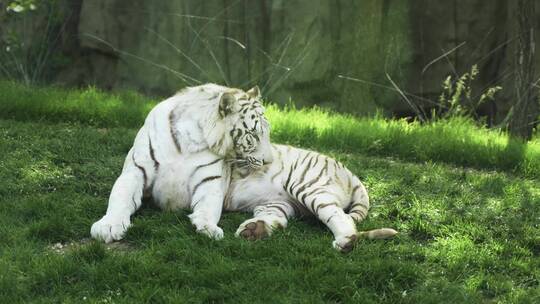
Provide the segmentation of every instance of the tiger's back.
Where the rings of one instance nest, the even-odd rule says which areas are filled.
[[[236,235],[251,240],[259,239],[271,235],[274,229],[280,227],[285,228],[289,218],[297,216],[314,215],[331,230],[334,236],[333,247],[343,252],[349,252],[359,238],[378,239],[391,237],[398,233],[394,230],[389,228],[376,229],[368,231],[357,231],[356,224],[367,216],[369,201],[367,191],[358,178],[338,161],[319,153],[284,145],[272,145],[272,156],[274,161],[254,171],[245,170],[233,167],[231,182],[224,204],[225,210],[253,211],[254,217],[243,222],[237,230]]]
[[[316,215],[325,205],[317,205],[317,201],[325,200],[327,204],[335,204],[343,210],[347,210],[354,220],[359,221],[366,217],[369,206],[369,198],[365,188],[357,177],[339,162],[325,155],[315,152],[285,145],[279,145],[273,144],[272,149],[274,162],[264,167],[258,171],[247,174],[239,170],[233,170],[232,181],[229,197],[225,204],[226,210],[252,210],[257,206],[266,202],[283,200],[292,205],[297,215]]]

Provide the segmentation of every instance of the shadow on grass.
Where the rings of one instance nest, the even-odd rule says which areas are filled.
[[[525,163],[526,157],[527,143],[522,140],[513,137],[509,137],[508,142],[499,160],[504,169],[517,169]]]

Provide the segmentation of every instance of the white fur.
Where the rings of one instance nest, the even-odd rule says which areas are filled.
[[[373,230],[368,232],[357,232],[355,223],[364,219],[369,208],[369,199],[366,190],[358,178],[341,164],[330,158],[318,153],[282,145],[273,145],[272,151],[274,160],[271,164],[245,176],[241,174],[234,174],[225,205],[226,210],[232,210],[253,211],[254,217],[241,224],[235,235],[240,236],[250,223],[264,222],[267,235],[271,235],[273,229],[277,227],[286,227],[288,218],[309,214],[317,216],[334,234],[333,248],[347,252],[359,237],[376,238],[387,238],[397,234],[394,230],[386,228]],[[344,210],[349,210],[347,215]]]
[[[197,231],[215,239],[222,239],[223,230],[217,226],[223,209],[231,211],[252,211],[255,216],[240,225],[235,235],[240,235],[249,227],[263,223],[264,232],[269,236],[277,227],[286,227],[288,218],[314,213],[334,234],[333,248],[347,252],[358,237],[378,238],[391,237],[396,233],[392,230],[357,232],[355,222],[366,217],[369,206],[367,192],[357,177],[335,160],[314,152],[281,145],[271,145],[266,127],[258,131],[251,129],[261,139],[256,149],[248,155],[257,158],[262,167],[237,167],[228,163],[227,157],[235,157],[235,147],[228,132],[239,126],[255,126],[254,122],[240,120],[251,115],[241,115],[233,110],[229,116],[221,117],[219,113],[219,102],[225,91],[234,94],[238,100],[249,102],[249,95],[258,90],[245,92],[211,84],[184,90],[159,104],[149,113],[144,125],[139,131],[125,161],[122,173],[113,186],[107,211],[103,218],[92,225],[91,236],[109,242],[122,239],[131,222],[130,217],[140,206],[143,195],[151,196],[160,208],[172,210],[181,208],[194,210],[189,217]]]
[[[273,162],[255,170],[247,171],[236,168],[232,169],[231,181],[224,204],[224,211],[238,211],[253,212],[254,217],[243,222],[236,231],[236,235],[240,236],[250,225],[254,226],[262,222],[264,226],[264,233],[269,236],[277,228],[285,228],[289,218],[306,215],[315,215],[331,230],[334,235],[333,247],[342,251],[349,251],[357,238],[364,237],[372,239],[392,237],[396,232],[390,229],[378,229],[367,232],[357,232],[355,221],[365,218],[369,205],[369,201],[366,190],[357,177],[342,165],[334,160],[321,154],[288,146],[278,145],[270,145]],[[180,175],[181,165],[174,163],[170,174],[160,179],[165,182],[159,186],[161,193],[170,193],[169,187],[177,182]],[[303,191],[316,190],[315,194],[304,197],[297,191],[309,183],[311,187],[305,187]],[[174,198],[183,194],[171,193],[170,199],[174,201]],[[188,206],[175,205],[182,209]],[[343,210],[350,210],[348,214]],[[353,213],[353,209],[360,213]]]
[[[159,206],[166,208],[193,208],[190,218],[197,231],[216,239],[223,238],[223,231],[217,226],[221,213],[223,200],[228,184],[228,166],[223,159],[233,152],[233,143],[228,133],[231,126],[239,121],[239,113],[233,113],[221,118],[218,110],[220,100],[224,93],[233,94],[237,99],[246,98],[247,94],[241,90],[224,87],[213,84],[208,84],[183,90],[176,95],[158,104],[148,115],[144,124],[137,134],[133,145],[126,158],[122,172],[112,189],[106,214],[90,228],[92,237],[108,242],[122,239],[126,231],[131,224],[130,217],[140,206],[143,195],[152,196]],[[193,189],[207,176],[222,176],[223,178],[208,181],[201,184],[195,193]],[[208,164],[217,159],[221,160],[192,174],[197,166]]]

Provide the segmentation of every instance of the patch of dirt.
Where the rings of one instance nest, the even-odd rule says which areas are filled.
[[[57,254],[64,255],[64,254],[80,248],[89,244],[95,240],[89,238],[85,238],[78,241],[72,241],[68,243],[61,243],[59,242],[49,246],[47,248]],[[125,252],[134,250],[134,246],[126,242],[121,241],[105,244],[103,244],[107,250],[114,250],[118,252]]]

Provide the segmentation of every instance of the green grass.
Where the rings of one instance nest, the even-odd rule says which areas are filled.
[[[397,238],[386,241],[362,241],[349,255],[342,255],[331,248],[331,233],[315,221],[292,221],[289,227],[267,240],[250,243],[233,237],[234,230],[249,214],[226,213],[220,223],[227,235],[223,241],[214,241],[195,233],[184,212],[162,212],[150,206],[145,207],[135,215],[123,247],[110,249],[101,243],[80,241],[89,237],[89,226],[105,212],[108,195],[137,129],[120,127],[104,128],[71,123],[27,122],[0,119],[0,275],[0,303],[36,302],[99,303],[132,303],[147,302],[198,303],[207,302],[254,303],[538,303],[540,299],[540,185],[537,179],[509,173],[465,168],[431,162],[406,162],[395,158],[375,157],[323,145],[317,149],[342,161],[365,182],[372,199],[371,214],[358,228],[394,227],[402,233]],[[81,244],[59,253],[51,248],[56,242]],[[292,142],[307,142],[307,138],[291,138]],[[274,130],[281,130],[277,121]]]
[[[273,125],[272,138],[278,141],[289,141],[316,149],[322,146],[341,150],[378,156],[394,156],[404,160],[419,161],[434,161],[469,167],[498,169],[540,178],[540,138],[525,142],[512,138],[500,131],[480,127],[470,120],[463,118],[456,118],[423,124],[401,120],[384,119],[380,117],[358,118],[330,113],[319,109],[281,110],[271,106],[268,112],[268,116]]]
[[[523,142],[509,137],[506,133],[477,126],[473,121],[460,118],[424,124],[416,122],[410,123],[403,120],[391,120],[380,117],[358,118],[327,112],[320,109],[282,109],[269,104],[267,114],[273,127],[272,135],[273,141],[287,141],[300,145],[315,148],[324,147],[376,156],[392,156],[404,160],[422,162],[428,160],[469,167],[497,169],[532,177],[540,177],[540,137],[528,142]],[[0,82],[0,118],[36,121],[62,122],[67,121],[100,127],[127,127],[136,128],[140,126],[149,110],[156,104],[157,99],[149,99],[136,93],[128,91],[111,94],[101,92],[93,88],[82,90],[70,90],[55,88],[26,87],[12,82]]]
[[[509,138],[506,134],[478,127],[463,118],[423,125],[375,117],[359,119],[315,109],[301,110],[267,107],[274,141],[315,149],[339,159],[366,183],[373,205],[369,218],[358,226],[361,230],[382,227],[393,227],[401,232],[396,239],[385,241],[362,241],[349,255],[342,255],[331,248],[332,237],[325,227],[315,221],[292,221],[287,229],[276,233],[271,239],[252,243],[234,238],[233,231],[249,214],[225,213],[220,224],[226,233],[225,239],[217,242],[195,233],[184,212],[162,212],[147,204],[137,213],[125,241],[114,247],[88,240],[90,225],[104,214],[109,193],[137,130],[150,108],[157,102],[132,92],[106,94],[94,89],[76,90],[30,87],[0,81],[0,255],[0,303],[36,302],[105,303],[171,302],[176,303],[224,302],[235,303],[539,303],[540,297],[540,139],[524,143]],[[56,243],[67,245],[67,249],[53,249]]]

